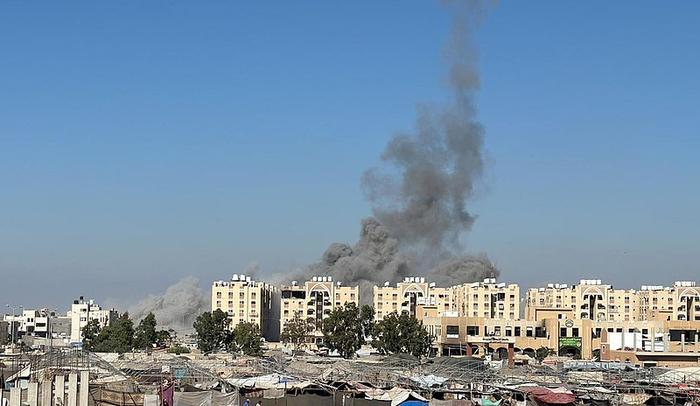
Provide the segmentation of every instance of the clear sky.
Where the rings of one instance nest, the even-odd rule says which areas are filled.
[[[256,260],[266,272],[280,272],[315,261],[332,241],[355,242],[361,218],[371,213],[358,184],[362,171],[375,164],[386,142],[396,131],[413,129],[416,104],[443,101],[447,95],[441,50],[448,30],[448,16],[437,2],[373,1],[331,2],[174,2],[170,1],[70,2],[4,1],[0,3],[0,303],[65,307],[78,294],[123,303],[161,290],[187,275],[196,275],[205,287],[213,279],[226,279]],[[668,283],[681,279],[700,279],[700,76],[700,2],[527,2],[505,1],[489,8],[477,35],[482,88],[478,98],[479,114],[486,130],[487,172],[471,208],[479,217],[464,241],[472,252],[487,252],[502,270],[502,279],[530,286],[549,281],[574,282],[581,278],[599,278],[623,287]]]

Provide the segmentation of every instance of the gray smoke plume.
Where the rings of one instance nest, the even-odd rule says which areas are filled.
[[[499,271],[486,255],[482,254],[477,256],[459,256],[448,259],[441,262],[433,269],[428,274],[429,279],[440,286],[451,286],[472,281],[479,281],[489,277],[498,277]]]
[[[386,282],[395,283],[407,276],[421,274],[444,287],[498,276],[499,271],[485,255],[475,256],[466,255],[460,243],[460,235],[470,230],[476,217],[467,210],[466,203],[473,196],[475,185],[480,179],[484,169],[483,146],[484,130],[476,118],[474,96],[479,87],[479,77],[476,67],[476,53],[471,40],[473,27],[480,14],[480,4],[472,1],[454,1],[446,3],[452,14],[452,29],[445,53],[448,64],[449,85],[452,92],[450,103],[444,108],[419,108],[414,134],[398,134],[391,139],[381,157],[384,166],[366,171],[362,178],[362,187],[372,205],[375,218],[363,219],[360,241],[353,247],[345,244],[334,243],[326,250],[321,261],[308,268],[306,275],[328,275],[339,281],[360,285],[364,303],[371,297],[372,286]]]
[[[161,294],[152,294],[130,308],[129,312],[134,320],[139,320],[144,317],[150,312],[154,313],[159,329],[165,329],[171,328],[179,332],[190,331],[197,316],[203,312],[211,310],[209,296],[204,293],[195,277],[189,276],[170,286]]]
[[[406,276],[410,276],[409,260],[402,255],[399,250],[399,242],[394,238],[390,236],[386,228],[374,218],[367,218],[362,221],[362,227],[359,240],[354,247],[340,243],[333,243],[325,251],[320,262],[312,265],[292,279],[306,280],[313,276],[331,276],[333,280],[360,286],[362,304],[370,304],[372,296],[372,287],[387,281],[394,283]]]
[[[483,152],[483,128],[477,120],[473,99],[479,87],[479,76],[475,65],[476,55],[471,40],[472,25],[479,10],[473,2],[451,2],[447,4],[453,14],[451,35],[445,52],[449,66],[449,82],[453,97],[449,105],[441,109],[420,108],[418,114],[415,134],[398,134],[388,144],[381,157],[386,167],[369,169],[362,178],[363,189],[373,206],[374,214],[406,248],[416,252],[421,267],[429,267],[461,250],[459,236],[470,229],[476,217],[467,210],[466,201],[473,196],[475,184],[481,177],[484,165]]]

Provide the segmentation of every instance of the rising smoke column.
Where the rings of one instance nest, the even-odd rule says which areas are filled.
[[[484,129],[477,120],[474,98],[479,88],[479,76],[476,67],[476,52],[471,39],[473,30],[481,11],[478,2],[452,1],[446,3],[452,14],[452,28],[445,52],[451,96],[450,102],[443,108],[419,108],[414,134],[398,134],[391,139],[381,156],[384,166],[366,171],[362,179],[363,190],[372,204],[374,215],[407,250],[413,253],[419,271],[434,268],[435,277],[456,283],[476,280],[497,275],[498,271],[485,256],[473,257],[463,255],[464,250],[459,240],[461,234],[470,230],[476,217],[467,210],[466,203],[473,196],[475,185],[480,179],[484,169],[483,147]]]

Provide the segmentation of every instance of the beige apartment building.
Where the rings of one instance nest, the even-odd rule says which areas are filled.
[[[245,322],[253,323],[259,326],[262,336],[269,341],[279,341],[279,291],[272,285],[262,282],[252,280],[250,276],[234,274],[230,281],[215,281],[212,285],[212,311],[221,310],[229,316],[231,330],[240,323]]]
[[[394,286],[390,286],[386,282],[383,287],[375,286],[373,290],[375,318],[380,319],[393,312],[399,313],[406,312],[417,317],[417,306],[422,306],[441,315],[449,317],[459,316],[514,320],[519,318],[520,308],[520,296],[518,284],[498,283],[495,278],[487,278],[481,282],[467,283],[460,285],[448,287],[437,287],[434,282],[427,282],[424,277],[409,277]]]
[[[406,277],[403,281],[396,284],[396,286],[392,286],[387,282],[382,286],[373,286],[373,303],[375,314],[375,319],[380,320],[390,313],[399,313],[406,312],[413,316],[416,316],[416,310],[418,305],[426,305],[434,307],[441,313],[455,312],[454,292],[454,288],[445,288],[437,287],[435,283],[426,281],[424,277]]]
[[[589,319],[599,321],[606,321],[689,320],[700,320],[700,294],[695,282],[675,282],[672,287],[652,286],[642,286],[642,290],[626,289],[616,289],[598,280],[581,280],[578,285],[550,284],[546,287],[532,288],[527,291],[525,318],[529,320],[540,320],[548,318],[565,319]]]
[[[359,286],[345,286],[340,282],[334,282],[330,276],[317,276],[301,285],[294,281],[289,285],[282,286],[280,291],[281,295],[280,303],[281,307],[279,328],[281,334],[286,323],[298,316],[307,320],[312,327],[309,340],[317,344],[322,343],[322,321],[337,307],[350,303],[359,304]]]
[[[470,317],[482,317],[491,319],[508,320],[516,320],[520,318],[520,290],[518,284],[512,284],[498,283],[495,278],[488,278],[481,282],[467,283],[453,287],[454,301],[456,305],[456,309],[459,316]]]
[[[677,281],[671,287],[655,286],[643,286],[639,292],[640,314],[640,320],[677,321],[700,321],[700,289],[696,286],[696,282],[688,281]]]

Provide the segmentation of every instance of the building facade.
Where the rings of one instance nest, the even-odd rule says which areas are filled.
[[[447,288],[437,287],[435,283],[426,281],[425,277],[407,277],[402,281],[391,287],[387,281],[383,286],[373,286],[373,303],[376,320],[380,320],[390,313],[395,313],[399,314],[405,312],[416,317],[417,310],[417,306],[422,305],[433,306],[442,313],[455,312],[454,292],[453,288]]]
[[[269,341],[278,341],[279,319],[278,315],[279,307],[279,292],[274,286],[266,283],[252,280],[250,276],[234,274],[230,281],[215,281],[212,285],[211,295],[212,311],[220,310],[227,314],[230,321],[229,325],[231,329],[235,328],[239,323],[246,322],[252,323],[258,326],[263,337]]]
[[[332,277],[317,276],[301,285],[294,281],[289,285],[281,286],[280,334],[284,329],[285,325],[296,317],[306,320],[310,327],[309,341],[321,345],[323,336],[321,329],[323,321],[337,307],[352,303],[358,306],[360,293],[358,286],[346,286],[339,282],[333,282]]]
[[[452,288],[454,296],[454,300],[459,315],[466,317],[480,317],[503,320],[518,320],[520,317],[520,290],[518,284],[512,284],[498,283],[495,278],[486,278],[483,282],[467,283]]]
[[[700,321],[700,293],[695,282],[683,281],[675,282],[672,287],[652,286],[642,286],[641,290],[627,289],[615,289],[612,285],[604,284],[599,280],[581,280],[578,285],[550,284],[545,287],[529,289],[527,293],[525,318],[529,320],[539,320],[547,318],[570,319],[589,319],[599,321],[613,321],[683,320]]]
[[[72,302],[71,309],[67,314],[71,321],[70,340],[74,343],[82,342],[83,336],[82,330],[91,320],[97,320],[101,328],[111,325],[119,316],[118,312],[114,309],[104,309],[92,300],[85,300],[82,296],[78,299]]]

